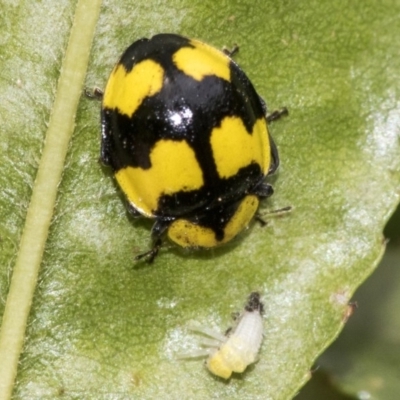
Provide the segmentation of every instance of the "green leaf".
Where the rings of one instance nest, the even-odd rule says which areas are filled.
[[[398,374],[400,363],[400,352],[397,345],[400,339],[399,331],[400,323],[398,308],[400,297],[399,283],[400,279],[399,273],[400,247],[390,246],[379,267],[363,286],[355,294],[355,298],[359,304],[359,308],[340,337],[319,360],[319,364],[329,373],[332,379],[343,391],[363,399],[395,399],[398,395],[400,388]]]
[[[400,62],[398,55],[400,28],[396,20],[400,6],[389,1],[339,2],[305,0],[296,2],[204,1],[105,1],[102,6],[86,0],[53,2],[47,1],[2,4],[0,52],[2,67],[0,75],[1,169],[0,224],[0,295],[3,320],[0,336],[0,399],[7,399],[12,388],[15,399],[54,399],[58,396],[71,399],[179,398],[284,399],[292,398],[309,376],[314,359],[332,342],[342,328],[351,295],[376,266],[384,249],[382,229],[399,200],[400,164],[399,116]],[[134,40],[161,32],[174,32],[203,40],[217,47],[240,45],[237,59],[271,109],[288,106],[289,117],[270,126],[279,149],[282,165],[272,180],[276,194],[262,205],[261,213],[292,204],[292,214],[269,220],[267,228],[253,224],[238,240],[217,250],[187,253],[167,244],[153,266],[134,262],[133,255],[148,248],[151,221],[130,220],[110,172],[99,165],[99,104],[83,98],[77,103],[86,66],[86,86],[103,86],[120,53]],[[260,290],[265,303],[265,336],[258,363],[225,383],[209,374],[200,360],[179,360],[177,355],[196,348],[196,339],[188,329],[192,320],[223,332],[232,324],[230,313],[241,310],[249,292]],[[99,10],[100,14],[88,66],[86,59]],[[16,364],[24,340],[23,353]],[[13,371],[17,372],[14,389]]]

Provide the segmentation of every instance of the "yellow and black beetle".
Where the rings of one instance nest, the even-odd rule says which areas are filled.
[[[111,73],[102,98],[101,122],[102,126],[101,161],[113,169],[117,182],[126,196],[132,213],[156,220],[152,229],[153,249],[136,257],[148,256],[152,262],[160,247],[163,234],[182,247],[209,248],[228,242],[247,226],[257,211],[260,198],[272,196],[273,188],[263,180],[279,166],[278,151],[268,131],[267,123],[286,113],[286,108],[266,117],[266,106],[245,74],[229,55],[199,41],[172,34],[160,34],[148,39],[140,39],[127,48]]]

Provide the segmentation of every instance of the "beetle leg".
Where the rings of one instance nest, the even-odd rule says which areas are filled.
[[[100,88],[96,87],[95,87],[92,89],[85,88],[84,90],[84,94],[87,98],[92,99],[98,100],[102,100],[103,96],[103,92]]]
[[[260,223],[261,227],[264,227],[269,223],[266,221],[257,213],[254,218]]]
[[[284,107],[279,110],[276,110],[266,116],[266,119],[268,123],[279,119],[283,116],[287,116],[289,113],[287,108],[285,107]]]
[[[250,193],[262,198],[266,198],[271,196],[274,192],[274,191],[271,185],[267,183],[261,183],[251,190]]]
[[[292,207],[291,206],[287,206],[282,208],[269,211],[263,214],[263,216],[261,216],[258,212],[255,216],[255,219],[260,223],[262,227],[268,225],[268,221],[267,221],[262,217],[270,215],[277,216],[279,216],[288,213],[292,211]]]
[[[226,55],[231,58],[239,51],[239,46],[235,44],[231,50],[228,49],[224,47],[222,50],[222,52]]]
[[[159,218],[155,222],[152,228],[151,234],[153,241],[153,247],[148,251],[144,253],[140,254],[135,257],[135,260],[139,260],[143,258],[147,257],[147,262],[151,264],[154,260],[158,253],[162,245],[162,240],[161,238],[173,220],[167,220]]]
[[[157,238],[159,239],[156,239],[152,248],[152,249],[144,253],[135,256],[135,261],[137,261],[143,258],[147,257],[147,261],[150,265],[153,262],[159,251],[162,245],[162,241],[161,238]]]

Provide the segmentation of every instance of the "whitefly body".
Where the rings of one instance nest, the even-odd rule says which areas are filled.
[[[259,293],[253,292],[250,296],[244,311],[237,320],[235,326],[227,332],[226,336],[220,335],[208,329],[195,329],[215,339],[205,341],[204,344],[213,348],[206,351],[209,355],[206,365],[210,372],[222,378],[227,379],[231,376],[233,372],[240,373],[244,372],[246,368],[257,360],[258,355],[263,337],[263,317],[262,319],[263,307]]]

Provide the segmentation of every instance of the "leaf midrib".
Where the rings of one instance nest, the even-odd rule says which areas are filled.
[[[64,167],[68,147],[73,131],[76,112],[81,95],[96,25],[100,11],[101,1],[78,0],[68,44],[62,65],[43,150],[26,217],[23,231],[6,301],[0,335],[0,400],[6,400],[11,398],[18,365],[19,357],[23,347],[27,323],[36,286],[41,263],[56,200],[58,188]]]

